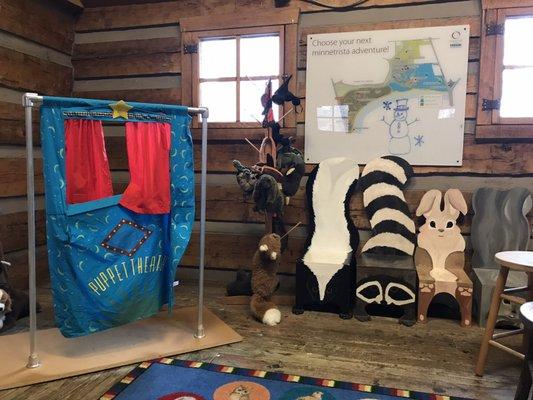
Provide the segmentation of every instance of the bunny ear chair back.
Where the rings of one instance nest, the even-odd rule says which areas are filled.
[[[444,199],[445,207],[444,212],[451,214],[456,219],[459,215],[459,211],[465,216],[468,210],[466,202],[461,192],[457,189],[449,189],[445,194]]]
[[[424,194],[416,211],[416,216],[419,217],[427,214],[431,211],[435,209],[440,210],[442,194],[439,190],[433,189]]]

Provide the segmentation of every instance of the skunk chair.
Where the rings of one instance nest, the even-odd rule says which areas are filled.
[[[353,295],[355,291],[355,252],[359,243],[358,233],[350,216],[349,207],[350,199],[355,189],[360,172],[356,161],[346,158],[331,158],[323,161],[311,172],[306,185],[307,207],[309,215],[308,234],[303,257],[296,264],[296,295],[293,313],[300,314],[307,310],[311,310],[338,313],[341,318],[347,319],[353,317]]]
[[[471,275],[474,286],[473,311],[478,323],[482,327],[486,326],[493,291],[500,267],[494,258],[494,254],[503,251],[520,251],[527,250],[530,233],[530,225],[526,216],[532,207],[532,199],[528,189],[517,187],[510,190],[502,191],[493,188],[486,187],[477,189],[473,195],[472,204],[474,212],[471,228],[471,242],[473,250]],[[509,303],[500,308],[496,323],[503,322],[515,325],[519,324],[513,305]],[[506,287],[521,287],[527,285],[527,274],[522,271],[515,271],[511,270],[506,283]]]
[[[406,326],[412,326],[417,322],[416,311],[416,299],[417,275],[412,256],[406,255],[387,255],[366,253],[357,258],[357,283],[355,317],[360,321],[370,321],[369,309],[372,314],[398,317],[400,323]]]

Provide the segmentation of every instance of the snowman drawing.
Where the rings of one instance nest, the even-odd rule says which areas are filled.
[[[396,99],[396,106],[394,109],[393,121],[389,123],[386,120],[384,115],[381,120],[389,127],[389,153],[393,155],[404,155],[410,153],[411,149],[411,140],[409,134],[409,126],[418,121],[418,117],[411,122],[407,122],[408,113],[409,107],[407,106],[408,98]]]

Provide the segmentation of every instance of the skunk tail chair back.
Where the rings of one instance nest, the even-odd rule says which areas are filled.
[[[413,170],[409,163],[400,157],[392,156],[383,156],[368,163],[363,170],[359,184],[359,188],[363,194],[363,202],[372,230],[372,236],[365,244],[362,249],[362,253],[407,255],[412,256],[414,252],[416,241],[415,225],[405,200],[403,192],[413,174]]]
[[[306,184],[307,206],[309,214],[308,236],[303,256],[296,265],[296,300],[293,310],[294,314],[301,314],[305,310],[312,310],[338,313],[341,318],[351,318],[353,314],[353,298],[355,291],[355,254],[359,241],[358,232],[350,216],[349,209],[350,199],[355,190],[359,173],[359,167],[355,161],[347,158],[331,158],[323,161],[312,171]]]

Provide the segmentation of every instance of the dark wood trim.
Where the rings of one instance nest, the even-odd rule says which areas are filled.
[[[488,99],[492,100],[494,95],[494,72],[495,64],[496,42],[496,36],[487,36],[485,30],[482,28],[481,37],[481,50],[480,59],[478,100],[479,99],[477,106],[477,125],[487,125],[492,123],[492,113],[489,111],[482,111],[482,103],[483,99]],[[483,21],[483,26],[489,24],[493,24],[497,22],[497,12],[494,10],[489,10],[484,12]]]
[[[522,7],[533,6],[533,0],[482,0],[482,9],[492,9],[509,8]]]
[[[485,141],[503,141],[512,142],[524,140],[533,140],[533,125],[498,125],[494,124],[492,125],[478,125],[476,128],[476,140]]]
[[[249,13],[240,13],[221,15],[214,17],[211,15],[180,18],[179,21],[180,28],[182,32],[204,31],[211,30],[262,27],[276,25],[282,25],[297,24],[299,19],[300,8],[292,8],[277,10],[264,11],[258,8],[257,12]]]

